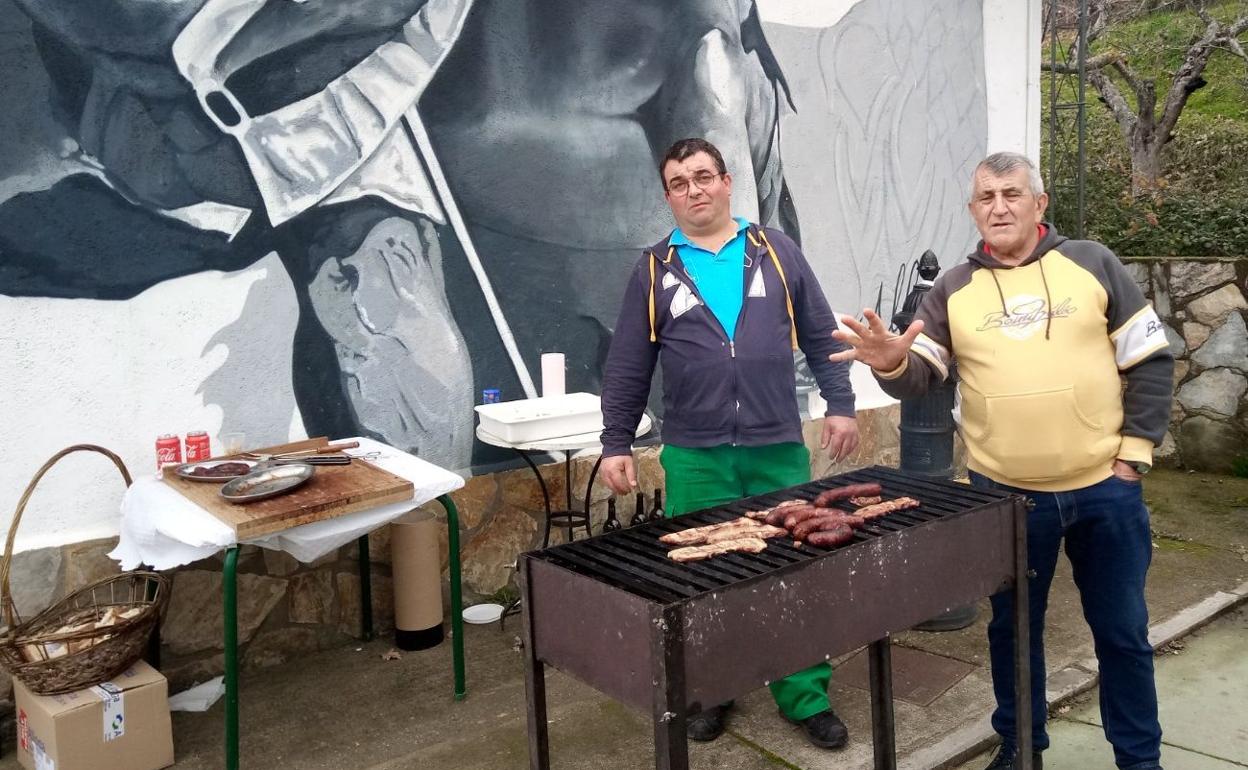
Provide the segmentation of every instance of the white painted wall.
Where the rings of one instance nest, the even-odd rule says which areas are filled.
[[[269,444],[304,436],[291,391],[291,344],[294,328],[295,298],[287,273],[273,254],[252,268],[228,274],[209,272],[161,283],[129,301],[64,300],[0,297],[0,389],[4,402],[0,424],[0,526],[7,527],[21,493],[40,466],[59,450],[73,443],[95,443],[120,454],[133,476],[154,472],[154,445],[157,434],[203,429],[215,440],[226,416],[212,400],[214,382],[251,391],[256,409],[244,419],[254,426],[251,437]],[[17,541],[17,551],[117,535],[123,482],[110,461],[96,453],[76,453],[60,461],[41,481],[22,518]]]
[[[1041,131],[1040,104],[1041,16],[1043,0],[983,0],[984,50],[988,116],[988,152],[1011,151],[1026,153],[1034,162],[1039,163]]]

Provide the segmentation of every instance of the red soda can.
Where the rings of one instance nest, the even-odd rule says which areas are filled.
[[[186,462],[196,462],[206,460],[211,457],[210,440],[206,431],[192,431],[187,433],[185,441]]]
[[[156,441],[157,471],[161,470],[166,464],[182,464],[182,442],[177,434],[161,434]]]

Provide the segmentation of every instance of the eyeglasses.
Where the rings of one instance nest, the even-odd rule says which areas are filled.
[[[705,190],[718,178],[724,174],[720,173],[714,173],[707,171],[696,172],[691,179],[687,179],[680,177],[674,179],[667,183],[667,188],[668,192],[677,196],[682,196],[688,194],[691,183],[700,190]]]

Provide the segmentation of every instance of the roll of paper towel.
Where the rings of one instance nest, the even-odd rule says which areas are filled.
[[[542,397],[561,396],[566,393],[565,373],[566,365],[564,353],[542,353],[541,358]]]

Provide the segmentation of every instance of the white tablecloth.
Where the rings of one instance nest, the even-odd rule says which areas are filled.
[[[120,562],[122,569],[133,569],[142,564],[161,570],[197,561],[238,543],[231,527],[153,476],[137,478],[123,497],[119,544],[109,555]],[[372,439],[361,437],[343,440],[360,442],[359,448],[346,452],[357,456],[378,452],[370,462],[413,483],[414,493],[412,499],[304,525],[243,542],[286,552],[301,562],[310,562],[401,516],[416,507],[463,486],[465,481],[458,475]]]

